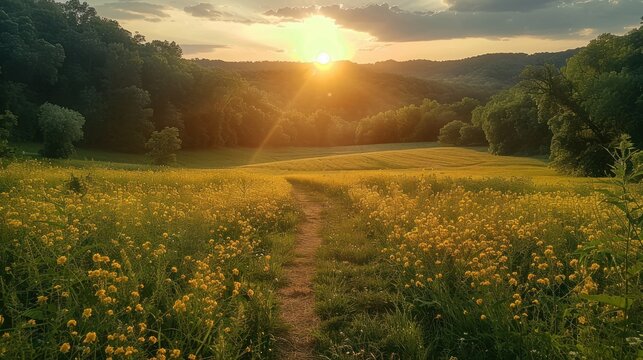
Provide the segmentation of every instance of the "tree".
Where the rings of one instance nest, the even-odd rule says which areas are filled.
[[[488,144],[485,135],[484,131],[479,127],[469,124],[467,124],[460,129],[460,139],[459,144],[466,146],[479,146]]]
[[[539,120],[539,114],[538,105],[534,97],[527,93],[519,87],[515,87],[496,95],[485,105],[474,110],[472,118],[473,124],[481,128],[484,132],[489,145],[489,151],[494,154],[502,155],[546,153],[551,137],[550,131],[545,123]]]
[[[181,149],[182,142],[179,136],[179,129],[172,127],[167,127],[160,131],[154,131],[147,142],[146,147],[149,151],[148,155],[149,155],[155,165],[169,165],[176,162],[176,156],[175,152]]]
[[[4,157],[8,155],[12,152],[11,148],[9,146],[9,138],[11,134],[12,129],[17,125],[17,118],[14,114],[7,110],[3,113],[5,114],[0,114],[0,157]]]
[[[38,115],[39,124],[44,140],[44,147],[42,150],[42,154],[47,157],[54,158],[68,158],[74,151],[73,143],[83,139],[83,127],[85,120],[81,114],[75,111],[49,103],[45,103],[40,107]]]
[[[150,97],[148,92],[135,86],[130,86],[125,88],[115,90],[111,92],[108,101],[108,117],[105,124],[106,128],[106,132],[103,136],[109,145],[114,148],[123,151],[129,151],[136,152],[144,149],[146,141],[151,133],[154,129],[151,119],[153,111],[150,107]]]
[[[444,144],[459,145],[460,143],[460,132],[463,127],[467,126],[467,124],[459,120],[455,120],[448,123],[440,129],[440,131],[438,139],[440,143]]]
[[[566,66],[560,70],[552,66],[528,67],[523,74],[525,89],[538,98],[540,114],[548,123],[553,133],[550,158],[553,165],[563,171],[580,175],[605,176],[613,160],[602,149],[611,147],[623,133],[630,135],[635,146],[639,147],[643,146],[643,122],[640,117],[643,111],[643,55],[640,50],[643,45],[643,26],[623,36],[605,34],[590,42],[588,46],[569,59]]]

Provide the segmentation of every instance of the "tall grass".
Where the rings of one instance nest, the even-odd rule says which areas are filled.
[[[632,238],[632,229],[623,213],[600,192],[559,191],[519,180],[444,180],[431,177],[376,177],[366,174],[360,179],[348,181],[312,175],[293,177],[342,200],[352,209],[344,212],[352,215],[331,223],[327,238],[334,251],[331,261],[321,265],[321,274],[332,274],[319,279],[318,302],[324,306],[321,315],[344,313],[340,319],[327,315],[320,336],[325,349],[334,349],[331,358],[346,348],[356,358],[421,358],[416,348],[384,346],[379,336],[365,337],[361,334],[378,334],[391,334],[397,343],[404,343],[402,333],[384,319],[404,319],[407,329],[416,329],[423,349],[433,358],[544,359],[568,358],[611,359],[635,358],[641,348],[641,297],[631,292],[625,297],[632,302],[624,308],[606,295],[625,286],[622,252],[619,261],[606,255],[616,249],[609,243],[614,239]],[[360,285],[370,275],[385,276],[388,285],[379,287],[392,303],[373,311],[363,303],[367,296]],[[640,241],[630,243],[630,257],[640,259]],[[629,200],[641,202],[641,194],[635,186]],[[630,285],[640,288],[639,269],[635,280],[629,280]],[[366,263],[358,259],[369,253]],[[615,186],[602,186],[612,192]]]
[[[196,358],[225,359],[276,358],[275,339],[281,331],[274,292],[282,263],[288,259],[296,217],[288,185],[284,180],[241,172],[157,171],[124,171],[104,169],[77,170],[27,162],[13,164],[1,171],[0,212],[0,356],[9,359],[96,358]]]

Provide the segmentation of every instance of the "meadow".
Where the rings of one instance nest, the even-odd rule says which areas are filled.
[[[321,322],[315,333],[314,357],[322,359],[624,359],[641,357],[643,337],[640,290],[640,227],[632,227],[623,209],[635,210],[643,192],[640,185],[625,185],[630,201],[607,201],[620,189],[605,179],[570,178],[555,173],[542,158],[492,156],[478,148],[442,147],[431,143],[292,150],[224,150],[216,155],[179,153],[181,167],[158,169],[109,153],[93,155],[111,162],[82,160],[93,154],[76,155],[76,159],[48,162],[22,159],[0,168],[0,358],[281,359],[284,334],[296,331],[282,322],[277,290],[284,286],[284,272],[291,271],[298,224],[303,221],[301,207],[291,192],[294,187],[315,197],[324,208],[321,218],[322,236],[314,279],[315,312]]]

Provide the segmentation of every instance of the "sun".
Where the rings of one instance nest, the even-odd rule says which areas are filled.
[[[316,62],[321,65],[328,65],[331,61],[332,60],[330,56],[327,52],[320,52],[316,58]]]

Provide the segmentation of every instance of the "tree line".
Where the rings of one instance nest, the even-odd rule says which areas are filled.
[[[463,107],[471,113],[456,114],[447,110],[457,104],[437,106],[445,112],[433,116],[427,131],[418,130],[419,118],[434,113],[427,110],[428,100],[420,107],[412,106],[374,115],[359,122],[355,140],[366,143],[408,141],[438,141],[454,145],[477,145],[488,144],[490,153],[501,155],[549,155],[551,164],[562,172],[584,176],[605,176],[614,160],[606,149],[614,148],[626,135],[638,149],[643,148],[643,26],[622,36],[603,34],[575,54],[560,68],[550,64],[526,66],[518,84],[495,95],[486,103],[471,109],[470,105]],[[462,103],[475,104],[475,101],[464,99]]]

